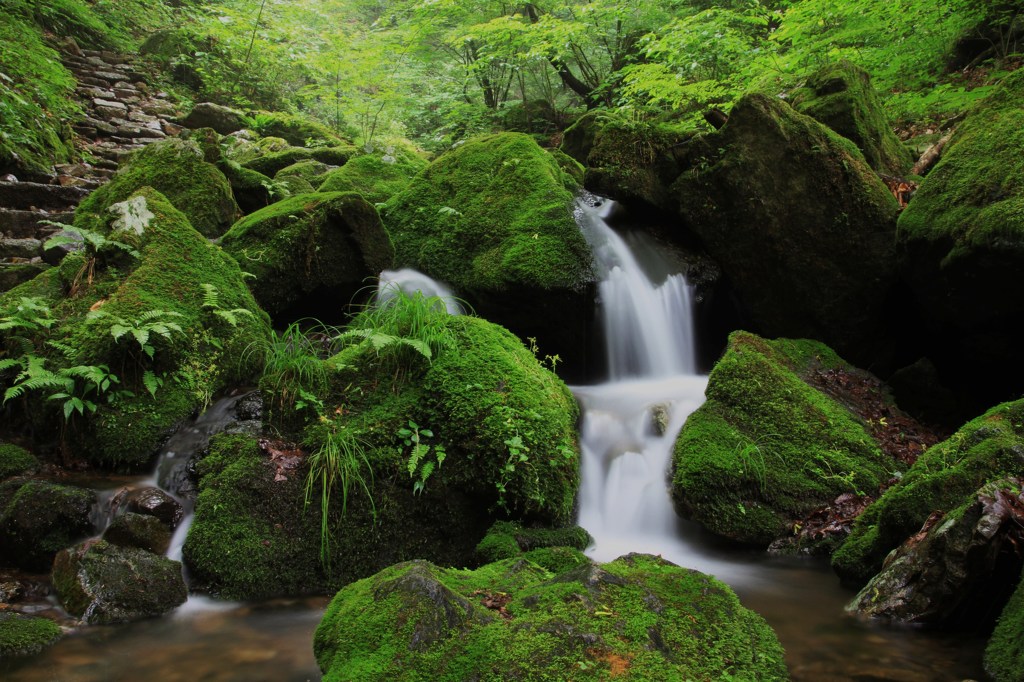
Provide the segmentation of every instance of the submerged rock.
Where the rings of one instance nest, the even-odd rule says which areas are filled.
[[[355,193],[314,193],[292,197],[249,215],[234,225],[221,239],[221,246],[247,270],[257,276],[250,286],[261,307],[272,315],[279,315],[304,299],[321,300],[326,308],[315,315],[319,318],[336,317],[370,278],[392,265],[394,249],[374,207]]]
[[[176,528],[182,518],[184,511],[180,503],[170,495],[158,487],[151,486],[126,490],[116,496],[112,502],[114,508],[138,514],[151,516],[156,518],[170,529]]]
[[[925,451],[905,474],[862,514],[855,524],[849,537],[833,556],[832,565],[841,578],[852,583],[862,584],[880,570],[886,556],[913,534],[936,512],[946,512],[964,507],[975,499],[975,492],[987,483],[1008,476],[1024,476],[1024,399],[997,406],[967,424],[949,438]]]
[[[314,636],[314,652],[328,682],[347,680],[476,680],[557,679],[598,680],[622,675],[630,679],[701,679],[788,680],[781,647],[763,618],[743,607],[729,588],[715,579],[652,556],[632,554],[601,566],[589,562],[555,575],[526,559],[507,559],[470,572],[439,568],[424,561],[405,562],[343,588],[334,598]]]
[[[41,481],[12,479],[0,486],[0,548],[4,561],[31,571],[44,572],[48,570],[56,553],[94,532],[89,512],[96,499],[95,491]]]
[[[163,614],[185,602],[188,592],[182,576],[180,563],[137,548],[116,546],[103,540],[92,540],[61,552],[54,561],[52,579],[61,602],[65,609],[88,624],[110,624],[130,622]]]
[[[37,654],[54,643],[61,638],[62,634],[61,628],[54,622],[45,618],[30,616],[12,612],[0,612],[0,663],[16,658],[31,656]]]
[[[687,146],[688,166],[672,187],[681,217],[715,259],[734,289],[744,315],[757,333],[772,337],[820,339],[854,362],[877,363],[884,345],[887,299],[897,275],[898,257],[894,242],[898,204],[852,143],[778,99],[750,93],[739,100],[722,130],[695,139]]]
[[[934,348],[930,355],[944,374],[953,376],[959,389],[984,405],[1018,396],[1024,375],[1024,357],[1019,351],[1024,309],[1020,274],[1024,268],[1024,159],[1020,151],[1024,146],[1024,69],[1011,74],[959,124],[940,161],[925,178],[915,196],[899,219],[898,242],[907,252],[905,275],[924,314],[925,341]]]
[[[708,376],[707,401],[688,418],[675,445],[672,474],[672,496],[679,510],[717,534],[741,542],[765,546],[777,538],[792,535],[794,524],[844,493],[874,494],[894,471],[905,466],[883,451],[862,418],[839,401],[844,398],[841,388],[831,395],[822,389],[829,373],[841,372],[857,383],[870,375],[851,367],[821,343],[804,340],[768,341],[745,332],[733,332],[726,352]],[[840,538],[830,534],[818,539],[832,545]],[[876,379],[874,391],[880,398],[881,388]]]
[[[808,78],[805,88],[792,93],[792,103],[795,109],[814,118],[857,145],[869,165],[878,172],[894,175],[901,175],[908,170],[913,162],[911,155],[892,131],[867,71],[848,61],[842,60],[821,69]]]
[[[977,492],[973,501],[948,513],[935,512],[915,535],[907,540],[887,558],[881,571],[869,581],[847,608],[863,615],[907,622],[957,625],[983,624],[1002,607],[1016,583],[1007,581],[1007,576],[1017,577],[1024,562],[1016,549],[1024,540],[1024,501],[1020,479],[1004,479],[987,485]]]

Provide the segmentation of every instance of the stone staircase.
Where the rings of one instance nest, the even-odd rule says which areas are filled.
[[[107,51],[80,50],[71,40],[62,45],[62,61],[77,80],[76,96],[82,105],[84,117],[72,125],[81,162],[54,166],[54,175],[28,182],[9,175],[0,177],[0,292],[32,277],[44,267],[43,242],[60,229],[44,221],[71,223],[75,206],[94,189],[112,177],[125,155],[152,142],[179,134],[184,129],[171,121],[180,113],[165,95],[149,84],[156,81],[147,70],[131,57]]]

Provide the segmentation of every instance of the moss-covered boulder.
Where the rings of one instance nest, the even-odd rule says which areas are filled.
[[[925,451],[904,475],[861,515],[848,538],[833,556],[832,566],[842,578],[852,583],[863,583],[878,572],[889,552],[918,531],[935,511],[948,512],[968,504],[974,499],[976,491],[988,482],[1007,476],[1024,476],[1024,399],[997,406],[965,425],[947,440]]]
[[[910,153],[893,132],[867,72],[849,61],[843,60],[824,67],[809,77],[804,88],[792,93],[792,104],[797,110],[814,118],[857,145],[869,165],[878,172],[900,176],[914,163]]]
[[[860,418],[814,383],[815,376],[833,371],[858,374],[825,345],[813,341],[765,340],[743,331],[731,334],[726,352],[710,373],[705,403],[688,418],[676,442],[672,470],[672,495],[679,511],[705,525],[711,532],[741,542],[763,546],[793,531],[794,523],[845,493],[873,494],[902,464],[883,452]]]
[[[994,631],[986,647],[984,658],[985,671],[997,682],[1021,682],[1024,678],[1024,638],[1020,637],[1024,629],[1024,579],[1023,577],[1016,590],[1002,611]]]
[[[371,574],[395,562],[424,557],[446,565],[471,565],[476,545],[498,517],[507,516],[531,526],[564,526],[571,521],[579,473],[575,437],[576,404],[567,388],[510,333],[481,319],[441,315],[443,327],[451,334],[452,346],[435,354],[431,363],[405,344],[387,344],[386,336],[407,338],[410,329],[382,328],[371,338],[347,349],[327,363],[331,388],[320,387],[321,408],[305,417],[308,427],[293,423],[309,410],[296,411],[285,399],[296,391],[296,379],[264,382],[268,404],[288,418],[271,417],[275,426],[301,435],[304,448],[260,444],[254,439],[237,436],[215,438],[210,455],[199,463],[200,482],[195,519],[184,547],[184,558],[198,584],[228,597],[241,598],[324,591]],[[305,485],[313,464],[329,456],[341,458],[346,474],[335,481],[328,501],[324,503],[320,464],[314,470],[311,505],[305,506]],[[281,451],[291,451],[293,466],[284,466]],[[414,357],[397,358],[393,353],[402,346]],[[413,433],[424,450],[412,448]]]
[[[11,477],[34,472],[39,466],[39,461],[25,449],[10,443],[0,443],[0,481]]]
[[[671,186],[682,170],[674,152],[683,146],[695,134],[671,124],[657,122],[637,121],[627,116],[604,113],[598,115],[591,124],[594,128],[592,142],[584,163],[586,167],[584,183],[587,189],[630,205],[672,212],[676,203]],[[585,119],[576,125],[586,123]]]
[[[332,168],[327,164],[323,163],[314,159],[309,159],[291,165],[277,172],[274,179],[280,182],[294,178],[303,180],[314,188],[319,185],[323,177]],[[300,192],[293,192],[294,195]]]
[[[189,113],[181,120],[181,124],[188,128],[211,128],[221,135],[226,135],[247,128],[251,122],[243,112],[210,102],[203,102],[195,105]]]
[[[926,339],[934,348],[931,355],[942,373],[953,378],[957,389],[986,404],[1018,396],[1024,376],[1024,359],[1018,351],[1024,305],[1020,276],[1024,263],[1024,157],[1018,152],[1024,144],[1024,111],[1020,106],[1024,93],[1024,71],[1019,70],[1010,75],[960,123],[939,162],[926,177],[899,219],[898,242],[907,252],[905,275],[923,312]]]
[[[324,176],[318,190],[323,192],[336,191],[357,192],[373,204],[384,203],[397,193],[408,186],[412,179],[428,165],[427,161],[418,155],[401,150],[389,154],[385,149],[384,153],[373,153],[355,157],[339,168],[331,171]]]
[[[573,216],[573,194],[566,188],[576,184],[531,137],[517,132],[474,138],[439,157],[404,189],[390,199],[381,214],[396,246],[396,266],[413,268],[448,284],[482,316],[503,324],[522,338],[535,337],[546,354],[570,358],[579,357],[579,339],[590,327],[593,308],[590,287],[593,280],[590,251]]]
[[[272,177],[285,168],[304,161],[313,160],[326,164],[336,166],[342,166],[350,159],[357,155],[357,149],[350,145],[341,145],[333,147],[324,147],[312,149],[301,147],[287,147],[281,150],[260,154],[247,161],[238,160],[243,166],[250,169]]]
[[[255,366],[244,350],[269,334],[269,321],[253,299],[236,262],[202,236],[161,194],[147,187],[120,204],[99,227],[108,240],[129,248],[108,248],[69,256],[55,269],[1,297],[0,302],[32,296],[61,322],[33,339],[36,353],[46,358],[46,368],[64,378],[37,391],[25,386],[19,401],[26,408],[23,414],[43,438],[61,431],[60,420],[73,421],[62,431],[69,446],[90,462],[126,469],[144,469],[161,440],[185,419],[204,406],[218,390],[252,379]],[[88,400],[93,405],[70,420],[75,404],[69,397],[57,402],[47,396],[60,391]],[[92,368],[86,376],[70,367]]]
[[[251,213],[267,206],[279,197],[280,189],[275,187],[271,178],[259,172],[243,167],[236,162],[223,158],[217,165],[229,182],[234,198],[243,214]]]
[[[375,208],[359,195],[351,193],[311,193],[292,197],[249,215],[238,222],[221,238],[220,245],[241,264],[242,268],[256,276],[250,285],[261,306],[272,315],[279,315],[303,299],[315,298],[324,301],[319,317],[335,317],[371,279],[392,265],[394,249]]]
[[[298,115],[280,112],[254,111],[250,116],[253,122],[253,126],[260,135],[266,137],[275,137],[284,139],[290,144],[297,147],[311,147],[334,146],[348,142],[344,138],[336,133],[326,126],[314,120]]]
[[[347,680],[465,680],[556,679],[601,680],[619,676],[646,680],[707,679],[788,680],[782,648],[763,618],[741,606],[733,591],[715,579],[649,555],[629,555],[599,567],[589,562],[557,575],[521,558],[501,561],[470,572],[440,568],[422,561],[399,564],[342,589],[334,598],[315,634],[314,652],[328,682]]]
[[[524,528],[521,524],[505,521],[499,521],[494,524],[476,547],[476,553],[482,563],[490,563],[499,560],[513,558],[534,550],[544,548],[568,548],[580,551],[586,549],[594,540],[586,530],[578,526],[563,528]]]
[[[8,661],[17,658],[32,656],[39,653],[60,639],[62,635],[61,627],[53,621],[46,618],[24,615],[13,612],[0,612],[0,662]]]
[[[687,149],[689,167],[672,186],[683,220],[699,237],[728,279],[753,330],[764,335],[820,339],[854,362],[876,362],[884,334],[887,297],[896,278],[898,261],[894,241],[898,204],[852,143],[778,99],[759,94],[747,94],[734,106],[728,121],[720,131],[692,140]]]
[[[1024,537],[1021,524],[1024,519],[1024,495],[1021,491],[1021,479],[1000,479],[984,486],[972,495],[969,502],[947,512],[936,511],[922,528],[887,557],[883,569],[868,582],[846,609],[862,615],[903,622],[925,623],[958,627],[987,626],[992,616],[1002,608],[1016,586],[1024,560],[1015,550]]]
[[[475,138],[438,158],[404,190],[387,202],[385,222],[395,242],[397,262],[447,282],[466,294],[490,291],[505,291],[521,287],[554,292],[578,289],[591,279],[589,250],[573,218],[573,195],[565,188],[566,178],[556,163],[526,134],[510,133]]]
[[[61,603],[67,611],[89,624],[110,624],[130,622],[163,614],[184,603],[189,593],[182,576],[180,563],[138,548],[117,546],[104,540],[92,540],[61,552],[54,561],[52,579]]]
[[[193,140],[169,139],[151,144],[135,153],[112,180],[89,195],[76,209],[75,226],[94,230],[101,229],[107,218],[106,212],[111,205],[127,200],[132,194],[145,187],[151,187],[163,194],[174,207],[183,213],[194,228],[206,237],[215,237],[226,231],[235,220],[239,212],[228,181],[217,167],[205,161],[203,149]]]
[[[96,501],[95,491],[34,480],[11,479],[0,486],[0,555],[5,563],[31,571],[44,572],[50,568],[56,553],[80,539],[93,533],[93,524],[90,518],[91,507]]]

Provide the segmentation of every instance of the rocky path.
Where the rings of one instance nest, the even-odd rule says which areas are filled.
[[[150,143],[180,133],[183,129],[171,121],[180,113],[163,92],[150,85],[154,80],[145,68],[131,57],[106,51],[81,50],[71,42],[63,46],[62,61],[78,81],[76,92],[85,116],[73,124],[81,162],[57,165],[52,176],[34,181],[26,181],[10,175],[0,177],[0,292],[32,277],[44,267],[43,242],[58,229],[44,221],[71,223],[74,209],[85,196],[112,176],[125,155]]]

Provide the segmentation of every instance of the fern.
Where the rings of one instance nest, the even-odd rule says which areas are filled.
[[[173,333],[185,334],[182,327],[171,319],[185,317],[180,313],[175,311],[153,310],[146,311],[137,319],[129,320],[109,313],[101,309],[88,313],[87,320],[103,320],[108,318],[112,320],[108,330],[115,342],[129,335],[136,341],[142,352],[151,359],[154,357],[155,347],[150,343],[151,335],[156,335],[171,341]]]
[[[204,291],[203,295],[202,308],[210,311],[218,317],[226,322],[232,327],[236,327],[240,322],[240,316],[253,316],[252,311],[242,308],[225,309],[220,306],[220,292],[214,285],[207,283],[200,284]]]
[[[142,383],[151,396],[155,399],[157,390],[163,386],[163,378],[156,376],[154,372],[150,370],[146,370],[143,374],[142,379]]]
[[[74,386],[74,378],[50,370],[45,367],[45,358],[30,354],[13,361],[7,361],[5,369],[21,365],[22,371],[17,374],[14,380],[14,384],[5,391],[3,403],[19,397],[30,391],[49,389],[60,389],[66,392],[72,391]]]

